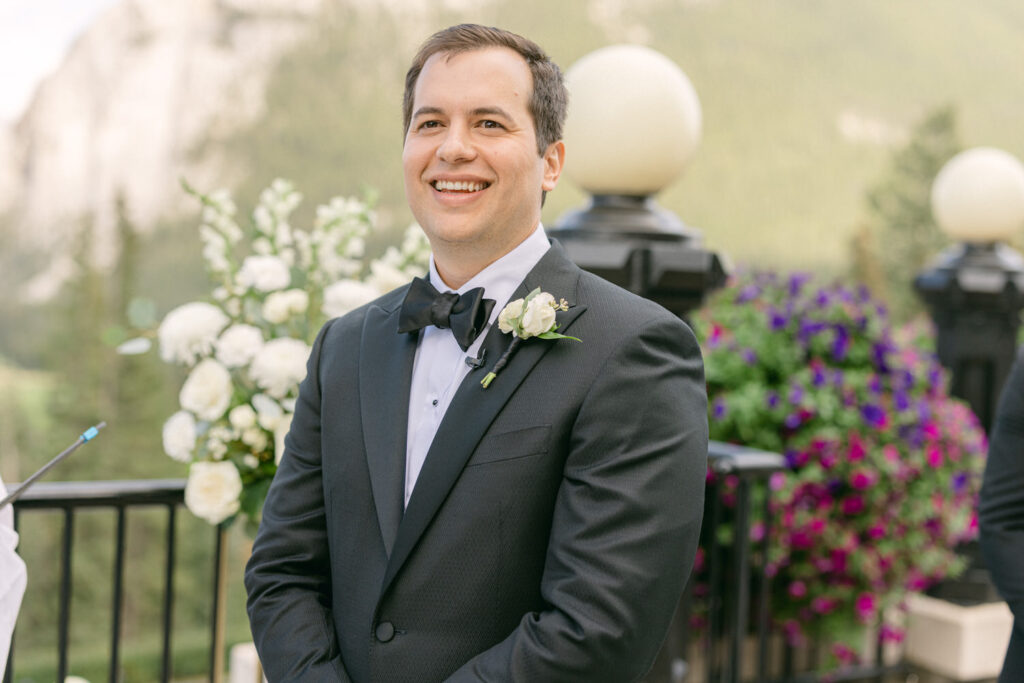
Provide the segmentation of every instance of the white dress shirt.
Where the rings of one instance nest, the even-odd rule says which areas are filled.
[[[485,297],[496,301],[488,325],[465,352],[461,349],[450,330],[429,326],[422,329],[414,362],[409,400],[404,498],[407,505],[431,444],[444,415],[457,389],[471,369],[465,362],[465,357],[476,357],[484,338],[515,290],[550,247],[542,224],[514,249],[487,267],[464,284],[456,293],[462,294],[476,287],[483,287]],[[441,280],[431,256],[429,269],[431,282],[439,292],[453,291]],[[491,364],[498,359],[486,359]]]
[[[13,632],[26,586],[27,578],[25,564],[15,551],[18,541],[18,535],[13,528],[13,505],[6,505],[0,512],[0,679],[3,678]],[[0,500],[8,494],[0,479]]]

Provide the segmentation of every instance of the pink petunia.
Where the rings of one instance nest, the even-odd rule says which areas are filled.
[[[841,507],[843,514],[850,515],[858,514],[864,511],[865,507],[865,503],[863,497],[858,495],[846,497],[842,502]]]
[[[795,598],[801,598],[807,595],[807,588],[805,582],[798,580],[789,583],[788,590],[789,595]]]
[[[933,468],[939,468],[943,463],[944,458],[941,450],[937,446],[931,445],[927,451],[927,463]]]
[[[870,621],[874,616],[876,609],[876,601],[875,596],[870,593],[861,593],[856,599],[855,604],[855,608],[858,618],[865,622]]]

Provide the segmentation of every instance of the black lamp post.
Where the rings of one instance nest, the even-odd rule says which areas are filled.
[[[679,177],[700,141],[701,107],[690,81],[672,61],[659,53],[641,46],[620,45],[599,50],[582,58],[566,72],[572,102],[565,133],[568,152],[566,175],[593,196],[588,207],[566,213],[549,233],[561,241],[571,259],[581,267],[638,294],[658,302],[682,318],[700,305],[709,291],[724,284],[726,271],[718,255],[701,247],[700,234],[684,225],[674,214],[656,205],[652,196]]]
[[[931,266],[914,278],[914,288],[925,303],[937,328],[937,351],[940,362],[951,374],[951,394],[967,401],[987,432],[992,428],[998,399],[1016,354],[1021,311],[1024,306],[1024,256],[1002,243],[1024,227],[1024,166],[1008,153],[992,148],[974,148],[952,158],[938,174],[932,188],[932,211],[939,226],[960,243],[944,251]],[[940,583],[928,592],[934,596],[955,602],[974,603],[1000,600],[985,568],[977,542],[969,542],[958,549],[970,562],[962,577]]]

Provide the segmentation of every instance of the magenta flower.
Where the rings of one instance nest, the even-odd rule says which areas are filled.
[[[855,608],[858,618],[865,622],[870,622],[874,617],[876,610],[876,600],[874,595],[870,593],[861,593],[856,599],[855,604]]]

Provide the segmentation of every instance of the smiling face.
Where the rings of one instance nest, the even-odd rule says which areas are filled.
[[[439,53],[429,57],[415,85],[411,119],[404,143],[403,164],[407,202],[431,243],[437,268],[449,286],[457,287],[522,242],[540,222],[541,193],[555,188],[565,155],[562,142],[551,143],[542,156],[538,155],[534,122],[529,110],[533,79],[524,58],[505,47],[491,47],[456,54]]]

